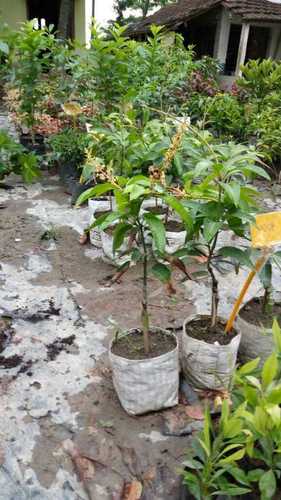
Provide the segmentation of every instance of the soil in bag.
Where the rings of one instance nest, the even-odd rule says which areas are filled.
[[[258,298],[256,297],[250,301],[241,309],[239,313],[240,317],[249,323],[259,326],[262,326],[266,328],[271,328],[273,323],[274,318],[276,318],[280,324],[281,322],[281,303],[276,303],[272,306],[270,311],[265,313],[263,312],[262,301],[262,297]]]
[[[162,333],[161,331],[153,331],[149,333],[151,348],[149,354],[146,354],[144,350],[143,335],[141,331],[136,329],[129,334],[121,337],[114,342],[112,346],[112,352],[116,355],[129,359],[139,360],[157,357],[173,350],[176,348],[176,339],[171,335]]]
[[[198,340],[201,340],[211,344],[217,342],[221,345],[228,345],[237,334],[237,333],[234,329],[229,333],[225,334],[225,323],[217,321],[219,322],[217,324],[212,330],[210,325],[211,319],[208,317],[206,320],[205,318],[201,319],[192,321],[186,325],[186,331],[187,335]]]

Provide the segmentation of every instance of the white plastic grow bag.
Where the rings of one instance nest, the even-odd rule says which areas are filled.
[[[238,334],[234,337],[230,343],[226,345],[214,344],[208,343],[188,336],[186,332],[186,325],[192,321],[203,317],[199,315],[190,315],[184,322],[182,336],[182,368],[187,381],[192,384],[195,388],[217,390],[228,388],[229,384],[231,380],[236,363],[238,350],[241,338],[241,334],[236,324],[234,329],[238,330]]]
[[[113,383],[121,404],[124,409],[128,414],[137,415],[166,408],[172,407],[178,404],[179,372],[178,341],[176,346],[173,350],[155,358],[140,360],[132,360],[121,357],[112,353],[112,342],[110,346],[109,354],[113,375]],[[165,335],[172,335],[177,340],[175,335],[159,328],[153,328],[154,331],[160,331]],[[130,330],[127,335],[130,335]]]
[[[237,325],[241,332],[241,341],[239,349],[239,355],[243,363],[249,361],[258,357],[260,357],[260,364],[263,364],[267,358],[267,357],[271,355],[274,349],[274,341],[273,337],[272,330],[252,324],[248,322],[238,315],[237,320]]]
[[[105,210],[110,210],[111,206],[110,203],[110,199],[106,197],[103,198],[105,199],[92,199],[88,200],[89,216],[89,223],[90,225],[94,223],[97,217],[95,217],[96,212],[107,211]],[[102,248],[100,229],[97,227],[90,231],[90,243],[98,248]],[[113,204],[114,203],[114,199],[112,199]]]

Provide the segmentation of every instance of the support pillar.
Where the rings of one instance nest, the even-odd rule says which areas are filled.
[[[213,56],[218,60],[224,69],[226,61],[229,41],[230,31],[230,25],[229,14],[227,10],[223,9],[219,20],[217,25],[215,41],[214,52]]]
[[[271,29],[271,34],[267,52],[266,56],[267,58],[276,59],[278,44],[278,43],[280,39],[281,29],[278,27],[280,26],[273,26]]]
[[[237,59],[235,75],[237,76],[241,76],[241,72],[240,68],[245,62],[246,55],[248,42],[250,28],[250,24],[246,23],[243,23],[242,26],[240,40]]]
[[[75,29],[75,39],[84,45],[89,46],[91,37],[91,20],[93,16],[93,0],[75,0],[75,19],[74,23]]]

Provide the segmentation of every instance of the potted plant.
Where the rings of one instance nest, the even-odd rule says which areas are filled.
[[[28,152],[25,149],[22,145],[18,143],[4,131],[0,131],[0,182],[7,176],[13,173],[21,175],[25,182],[30,182],[40,175],[40,170],[38,166],[37,158],[34,153]]]
[[[62,182],[65,186],[68,193],[72,194],[74,204],[81,191],[89,189],[89,184],[80,185],[79,180],[81,172],[79,169],[82,165],[86,154],[86,150],[88,143],[88,137],[86,133],[76,128],[65,128],[65,129],[56,134],[51,135],[48,140],[48,144],[50,148],[50,152],[48,156],[48,161],[50,164],[54,163],[58,164],[59,175]]]
[[[225,331],[225,320],[219,317],[218,313],[219,297],[219,288],[218,273],[228,257],[232,261],[240,263],[244,255],[243,251],[233,246],[224,248],[219,239],[224,239],[225,231],[230,231],[233,235],[244,236],[255,211],[257,192],[248,182],[255,175],[267,176],[263,169],[255,164],[257,157],[254,151],[240,145],[230,144],[213,144],[206,140],[204,132],[196,132],[196,140],[201,146],[201,160],[198,161],[198,149],[194,155],[195,164],[190,172],[185,175],[185,188],[188,206],[192,212],[194,222],[193,237],[185,249],[188,254],[195,255],[204,260],[211,283],[211,313],[204,316],[192,315],[185,320],[183,328],[183,370],[186,377],[197,388],[220,389],[228,386],[234,369],[241,336],[236,326],[227,335]],[[191,154],[194,149],[190,148]]]
[[[110,359],[113,372],[113,380],[115,388],[123,408],[130,414],[141,414],[146,412],[176,405],[178,401],[179,368],[178,363],[178,342],[176,336],[168,331],[150,324],[148,297],[148,275],[151,267],[153,274],[163,282],[169,283],[171,276],[171,269],[161,261],[164,259],[166,242],[165,227],[160,217],[152,213],[144,213],[142,208],[146,200],[156,197],[163,200],[174,210],[180,214],[186,225],[191,225],[191,219],[189,213],[175,197],[171,194],[166,186],[156,182],[151,178],[141,175],[128,179],[121,177],[116,178],[111,174],[108,182],[97,186],[80,196],[78,204],[86,200],[113,190],[117,207],[110,213],[103,215],[95,221],[94,226],[104,230],[114,224],[113,239],[113,251],[118,252],[127,237],[131,243],[126,245],[127,261],[141,263],[142,269],[141,328],[117,333],[110,346]],[[155,246],[155,253],[147,243],[145,235],[148,231]]]
[[[231,397],[231,404],[226,394],[219,397],[222,404],[220,418],[212,422],[209,409],[205,413],[204,426],[202,432],[192,440],[191,447],[184,462],[183,479],[184,486],[182,490],[181,500],[196,499],[214,499],[221,500],[230,498],[254,500],[262,499],[267,500],[279,500],[281,493],[280,483],[281,469],[280,453],[281,437],[281,416],[280,363],[281,331],[276,320],[272,328],[272,336],[275,342],[272,352],[260,368],[259,357],[239,367],[235,374]]]
[[[20,138],[23,145],[29,149],[39,153],[43,152],[42,142],[43,138],[34,132],[34,126],[37,120],[36,115],[40,109],[42,98],[41,85],[43,76],[50,66],[50,55],[55,43],[55,37],[47,28],[41,29],[34,29],[34,24],[32,20],[23,24],[17,35],[17,42],[14,50],[11,56],[10,67],[11,78],[14,86],[19,90],[19,107],[17,110],[21,119],[22,131]]]
[[[281,303],[275,300],[272,279],[274,265],[280,269],[281,259],[281,251],[276,251],[270,254],[265,264],[259,273],[259,277],[263,288],[263,295],[253,298],[249,301],[240,309],[237,321],[242,335],[239,353],[242,361],[247,361],[259,357],[262,363],[271,354],[274,344],[271,326],[274,318],[281,319]],[[256,261],[258,256],[257,251],[251,249],[248,253],[251,258]]]

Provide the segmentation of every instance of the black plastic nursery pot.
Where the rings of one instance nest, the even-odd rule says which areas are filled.
[[[144,353],[143,346],[142,332],[137,329],[131,330],[123,334],[112,342],[109,349],[109,355],[113,376],[113,383],[119,399],[122,406],[127,413],[131,415],[139,415],[158,410],[172,407],[178,404],[179,374],[178,339],[173,333],[159,328],[150,327],[151,351],[149,355]]]
[[[39,155],[43,155],[46,151],[45,140],[43,135],[39,134],[35,134],[33,135],[29,133],[25,134],[21,133],[23,134],[20,134],[20,143],[29,151]]]
[[[270,312],[263,313],[262,308],[262,297],[255,297],[246,303],[240,310],[237,320],[237,324],[241,332],[241,341],[239,351],[239,359],[244,363],[253,359],[260,358],[261,366],[274,350],[274,342],[272,332],[272,324],[275,317],[280,323],[281,313],[281,303],[274,303]]]
[[[210,316],[192,314],[184,322],[182,334],[182,367],[185,378],[192,386],[198,389],[217,390],[228,389],[236,364],[238,351],[241,338],[241,333],[236,323],[231,333],[225,334],[224,330],[226,322],[223,318],[218,318],[216,330],[210,331],[211,320]]]

